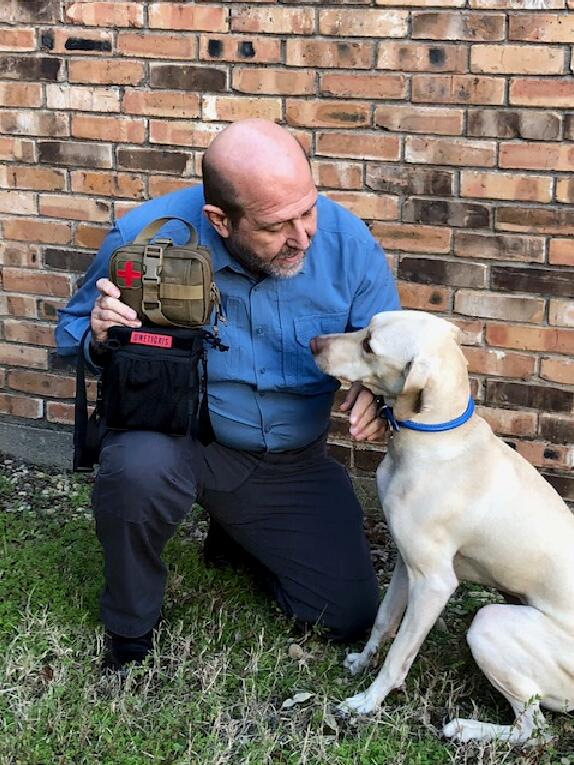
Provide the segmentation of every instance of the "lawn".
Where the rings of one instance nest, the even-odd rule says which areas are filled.
[[[201,560],[201,542],[207,524],[199,508],[165,551],[170,573],[162,628],[149,666],[132,671],[122,685],[116,677],[102,677],[99,670],[104,636],[98,620],[98,595],[102,582],[102,558],[89,509],[90,479],[37,468],[0,457],[0,765],[142,765],[150,763],[181,765],[267,764],[392,765],[434,765],[440,763],[520,763],[524,765],[574,765],[574,719],[571,714],[550,716],[557,739],[543,750],[512,752],[506,745],[456,746],[439,737],[442,724],[452,713],[506,722],[511,712],[474,665],[462,636],[478,606],[497,597],[481,588],[461,588],[426,641],[403,690],[392,693],[378,716],[341,720],[336,714],[337,702],[363,688],[374,678],[375,668],[359,679],[347,676],[341,665],[347,647],[327,643],[316,631],[301,636],[265,597],[254,591],[248,575],[206,568]],[[392,551],[379,521],[370,521],[369,528],[383,588],[387,582]]]

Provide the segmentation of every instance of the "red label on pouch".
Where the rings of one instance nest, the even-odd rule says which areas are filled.
[[[131,334],[130,339],[130,343],[166,348],[171,348],[173,343],[173,338],[168,335],[164,335],[133,331]]]

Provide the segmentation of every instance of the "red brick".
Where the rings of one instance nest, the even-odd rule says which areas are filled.
[[[567,208],[560,208],[556,209],[547,207],[536,208],[532,207],[528,208],[516,206],[503,206],[496,210],[495,228],[499,230],[514,231],[521,231],[527,233],[534,233],[556,235],[569,235],[574,234],[574,210]]]
[[[407,162],[467,166],[494,166],[496,162],[496,143],[492,141],[470,141],[463,139],[406,137],[405,158]]]
[[[463,351],[468,363],[470,373],[516,378],[528,379],[534,374],[535,366],[535,356],[517,353],[508,353],[482,348],[474,348],[464,347]]]
[[[104,30],[94,30],[87,28],[83,28],[80,33],[77,27],[53,27],[49,30],[52,37],[50,53],[55,54],[70,54],[70,46],[79,39],[95,43],[93,50],[82,49],[82,56],[94,57],[98,57],[102,55],[102,51],[111,52],[113,47],[113,32]],[[89,47],[84,45],[85,48]]]
[[[574,330],[562,329],[551,327],[533,327],[509,324],[505,322],[501,324],[493,323],[486,325],[486,341],[488,345],[519,350],[538,351],[567,354],[574,354]]]
[[[467,64],[468,52],[466,47],[461,45],[440,45],[429,43],[419,43],[384,40],[379,45],[377,64],[377,69],[387,69],[396,71],[433,72],[467,72]]]
[[[345,127],[350,125],[358,127],[370,125],[370,103],[361,101],[351,102],[324,99],[320,100],[310,99],[303,100],[295,99],[286,99],[286,120],[289,125],[308,127]]]
[[[118,220],[124,215],[134,209],[138,206],[138,202],[124,201],[117,201],[113,203],[113,214],[114,220]]]
[[[571,108],[574,103],[574,82],[568,79],[528,78],[516,78],[511,81],[509,93],[509,103],[513,105],[541,106]]]
[[[52,374],[39,373],[34,371],[15,370],[8,373],[8,387],[23,392],[29,393],[35,395],[68,399],[73,398],[75,394],[75,378],[71,377]]]
[[[164,61],[174,59],[194,60],[197,55],[197,40],[196,35],[154,33],[148,31],[144,33],[126,32],[119,32],[117,40],[117,50],[119,54],[127,57],[150,58],[160,58]]]
[[[500,142],[499,167],[508,167],[528,169],[570,171],[574,170],[574,146],[566,143],[556,144],[557,143]]]
[[[143,143],[145,139],[145,120],[115,116],[109,117],[90,115],[72,114],[71,135],[76,138],[123,143]]]
[[[0,314],[5,315],[9,315],[13,317],[19,316],[29,318],[37,318],[38,315],[36,298],[30,296],[14,295],[0,295]]]
[[[67,114],[54,112],[19,110],[17,111],[0,111],[0,132],[8,134],[19,135],[65,137],[69,135]]]
[[[40,247],[26,243],[6,242],[0,243],[0,264],[21,268],[39,268],[41,260]]]
[[[403,37],[407,35],[408,12],[404,11],[377,9],[345,9],[341,10],[335,9],[319,10],[319,33],[323,35],[331,35],[355,37],[359,36],[372,37]]]
[[[0,190],[0,213],[8,213],[18,215],[34,215],[37,213],[36,196],[33,192],[20,192],[12,190]]]
[[[571,178],[558,178],[556,185],[556,200],[565,203],[574,203],[574,179],[570,177]]]
[[[385,249],[409,252],[448,253],[451,247],[452,232],[446,227],[405,224],[379,223],[374,223],[371,228],[372,233],[381,243]]]
[[[531,441],[521,441],[516,444],[517,452],[536,467],[570,468],[574,465],[574,450],[570,447],[562,446],[547,442]]]
[[[531,45],[527,47],[523,45],[512,45],[507,43],[496,45],[474,45],[471,50],[471,71],[498,74],[562,74],[565,66],[565,49],[538,45]]]
[[[463,314],[468,316],[501,319],[512,321],[521,321],[534,323],[543,321],[545,303],[543,299],[510,295],[505,295],[482,291],[474,291],[461,289],[455,294],[454,307],[455,313]]]
[[[258,8],[246,6],[241,8],[231,7],[231,32],[258,33],[282,34],[291,35],[307,35],[315,33],[315,11],[310,8],[280,8],[276,7]],[[221,29],[212,31],[225,31]]]
[[[470,346],[474,345],[478,346],[483,344],[484,322],[471,320],[460,319],[452,320],[452,322],[461,330],[460,341],[461,345]]]
[[[64,172],[60,170],[51,168],[19,166],[20,165],[9,164],[0,166],[0,187],[32,189],[33,190],[64,190],[66,183],[66,177]]]
[[[504,39],[505,21],[505,15],[501,13],[437,12],[421,12],[413,11],[412,16],[412,39],[423,39],[465,41],[495,41]]]
[[[200,35],[199,42],[199,59],[211,61],[225,61],[243,63],[281,63],[281,39],[250,35],[246,36],[228,34],[230,35]]]
[[[463,171],[461,173],[461,196],[466,197],[489,198],[493,199],[550,202],[552,198],[552,178],[548,176],[518,175],[507,173],[493,172]]]
[[[0,160],[18,160],[26,162],[35,162],[35,145],[33,141],[17,138],[0,136]]]
[[[32,28],[0,28],[0,51],[33,51],[36,47],[36,41],[35,30]]]
[[[226,7],[206,6],[202,7],[196,4],[184,5],[166,2],[158,2],[149,4],[149,28],[153,28],[173,30],[187,30],[213,32],[224,32],[228,30],[227,17],[227,11]]]
[[[39,207],[40,214],[49,217],[96,222],[111,222],[111,208],[109,202],[68,194],[40,194]]]
[[[327,68],[370,69],[372,64],[373,46],[372,42],[361,42],[326,40],[308,40],[286,39],[286,65],[291,66],[303,66]]]
[[[154,198],[171,192],[177,190],[190,188],[190,186],[194,185],[192,179],[180,179],[163,176],[153,176],[149,178],[149,198]]]
[[[448,287],[417,284],[410,282],[397,281],[397,285],[400,297],[401,305],[404,309],[411,309],[431,311],[445,311],[449,309],[451,291]]]
[[[574,360],[566,358],[557,358],[547,357],[541,359],[540,377],[544,379],[562,384],[574,385]]]
[[[476,109],[468,112],[467,135],[475,137],[521,138],[535,140],[561,140],[561,118],[559,114],[547,111]]]
[[[350,132],[332,131],[326,132],[318,130],[316,138],[316,154],[331,157],[370,159],[385,161],[399,160],[401,143],[399,136],[388,136],[377,134]]]
[[[99,248],[102,242],[109,230],[109,227],[96,226],[89,224],[79,223],[76,228],[74,239],[74,243],[80,246],[95,250]]]
[[[28,419],[40,419],[43,415],[43,402],[39,399],[34,399],[24,396],[13,395],[5,393],[0,393],[0,413]]]
[[[9,292],[16,292],[59,297],[69,297],[71,294],[71,277],[66,274],[59,274],[35,270],[12,268],[4,268],[3,275],[4,289]]]
[[[122,61],[117,59],[100,60],[86,59],[71,59],[68,63],[70,83],[133,85],[140,84],[144,77],[144,68],[142,63]]]
[[[69,404],[51,401],[46,401],[46,418],[48,422],[53,422],[59,424],[64,424],[73,425],[75,412],[73,404]]]
[[[397,0],[375,0],[376,5],[385,6],[394,6],[398,4],[402,6],[429,8],[428,6],[446,8],[455,8],[465,7],[467,1],[465,0],[403,0],[397,3]]]
[[[481,259],[492,259],[541,263],[545,261],[544,238],[485,234],[475,232],[457,231],[455,235],[455,255],[462,257],[468,257]]]
[[[221,126],[188,121],[168,121],[150,120],[149,133],[149,139],[150,143],[156,143],[168,145],[180,145],[207,148],[213,139],[221,130]]]
[[[319,187],[341,189],[361,189],[363,182],[363,171],[362,164],[358,162],[332,161],[323,161],[315,160],[311,162],[314,180]]]
[[[480,406],[476,408],[477,413],[487,421],[495,433],[499,435],[522,436],[532,436],[536,434],[537,420],[537,415],[535,412],[523,411],[513,411],[511,410]]]
[[[565,327],[574,327],[574,303],[572,300],[556,299],[550,299],[549,304],[549,315],[548,320],[549,324]]]
[[[0,82],[0,106],[7,107],[38,107],[42,105],[42,85],[39,83],[34,83]]]
[[[354,98],[370,98],[396,100],[405,98],[407,93],[407,79],[402,75],[396,75],[365,73],[341,74],[330,73],[321,75],[320,82],[320,90],[321,94]]]
[[[362,192],[342,191],[327,192],[327,196],[353,212],[354,214],[363,219],[374,220],[393,220],[398,218],[399,208],[397,197]]]
[[[549,249],[549,264],[556,265],[574,266],[574,239],[570,238],[559,239],[551,239]]]
[[[479,9],[503,9],[518,10],[561,9],[565,8],[565,0],[469,0],[469,7]]]
[[[524,14],[518,13],[509,15],[508,40],[529,41],[551,43],[565,43],[574,42],[574,17],[570,15],[537,13]]]
[[[303,95],[316,93],[316,73],[311,70],[299,70],[295,72],[291,70],[253,67],[234,67],[232,73],[232,89],[242,93],[276,95]]]
[[[177,91],[142,91],[134,89],[125,89],[123,104],[125,113],[170,117],[197,118],[200,113],[199,95],[193,92]]]
[[[408,105],[382,105],[375,108],[375,124],[387,130],[429,134],[454,135],[461,135],[463,130],[464,111],[460,109],[454,109],[435,107],[420,107]]]
[[[235,121],[247,118],[260,118],[278,122],[281,118],[282,106],[280,98],[270,98],[239,96],[229,96],[203,95],[202,100],[202,114],[204,120],[225,121]]]
[[[27,344],[37,345],[51,347],[55,347],[54,330],[53,324],[49,324],[37,322],[29,322],[20,320],[16,321],[5,320],[4,325],[4,335],[6,340]]]
[[[144,7],[142,3],[136,2],[101,2],[92,0],[91,2],[75,2],[67,7],[65,15],[66,20],[81,25],[113,28],[118,27],[143,27]]]
[[[540,416],[539,433],[542,437],[550,439],[554,443],[570,443],[574,442],[574,416],[561,415],[557,414],[547,414],[541,411]]]
[[[29,367],[36,369],[47,369],[48,365],[48,353],[47,349],[41,348],[36,348],[12,343],[0,342],[0,364]]]
[[[71,171],[71,191],[77,193],[94,194],[102,196],[135,198],[136,199],[143,199],[145,195],[145,186],[143,180],[140,176],[122,173],[87,171]]]
[[[448,103],[455,104],[485,104],[502,105],[504,101],[505,79],[495,77],[472,75],[414,75],[412,83],[412,102]]]
[[[49,244],[66,244],[70,242],[71,238],[71,229],[69,224],[61,222],[56,222],[31,218],[29,219],[21,219],[7,220],[2,222],[2,230],[5,238],[20,241],[27,241],[44,243]]]
[[[57,109],[70,109],[79,111],[100,112],[120,112],[120,92],[118,88],[71,86],[64,84],[47,83],[46,88],[46,100],[48,108]]]

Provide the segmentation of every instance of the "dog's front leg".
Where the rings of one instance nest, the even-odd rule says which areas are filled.
[[[340,707],[343,712],[354,711],[361,713],[369,713],[377,710],[381,703],[391,690],[401,686],[422,643],[446,604],[458,583],[454,572],[452,568],[432,573],[409,570],[409,585],[408,604],[405,615],[397,635],[390,648],[382,668],[372,685],[364,692],[345,700]]]
[[[361,653],[348,653],[343,665],[354,675],[365,669],[368,665],[372,656],[376,653],[383,640],[394,637],[407,605],[408,595],[408,577],[406,567],[398,551],[395,567],[387,590],[379,609],[369,639]]]

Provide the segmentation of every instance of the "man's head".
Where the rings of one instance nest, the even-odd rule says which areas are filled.
[[[286,130],[271,122],[251,118],[232,124],[216,137],[205,153],[203,161],[203,174],[205,201],[204,211],[213,226],[224,240],[228,251],[253,273],[283,277],[293,276],[301,270],[307,249],[316,230],[316,207],[317,193],[307,158],[300,145]]]

